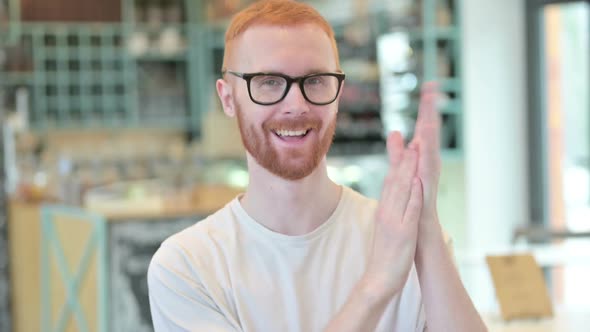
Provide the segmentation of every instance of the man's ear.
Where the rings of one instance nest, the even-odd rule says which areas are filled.
[[[232,96],[232,87],[223,79],[218,79],[216,82],[216,89],[221,102],[225,114],[230,117],[235,117],[235,107]]]

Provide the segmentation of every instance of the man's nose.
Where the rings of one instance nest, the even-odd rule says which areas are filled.
[[[305,98],[301,89],[300,85],[294,82],[288,92],[283,102],[285,106],[284,111],[285,113],[290,114],[297,115],[309,112],[311,107]]]

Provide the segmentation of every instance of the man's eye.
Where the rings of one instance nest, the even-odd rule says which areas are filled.
[[[323,81],[321,77],[311,77],[313,78],[309,78],[304,82],[308,85],[319,85],[323,83]]]
[[[276,80],[272,79],[268,79],[262,82],[264,83],[262,84],[270,86],[275,86],[279,84],[280,83]]]
[[[259,80],[258,81],[260,86],[271,87],[278,87],[283,85],[283,80],[279,78],[275,77],[266,77]]]

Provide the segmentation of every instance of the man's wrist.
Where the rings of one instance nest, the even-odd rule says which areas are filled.
[[[419,232],[431,232],[440,230],[440,226],[437,209],[424,209],[420,219],[420,223]]]
[[[427,213],[423,213],[419,227],[419,234],[417,246],[417,253],[425,250],[429,247],[439,248],[437,244],[440,241],[444,242],[444,237],[437,213],[435,211]]]
[[[388,304],[387,303],[391,300],[391,298],[399,291],[395,289],[387,286],[384,282],[380,282],[376,279],[365,276],[356,284],[355,291],[357,294],[368,307],[373,308]]]

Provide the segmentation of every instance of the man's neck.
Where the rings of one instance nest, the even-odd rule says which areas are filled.
[[[327,221],[334,211],[340,199],[341,187],[335,184],[327,175],[326,163],[325,158],[312,173],[303,179],[295,181],[286,180],[271,173],[254,162],[249,162],[250,181],[246,192],[242,198],[241,203],[246,212],[255,220],[264,226],[276,232],[288,235],[301,235],[309,233]]]

